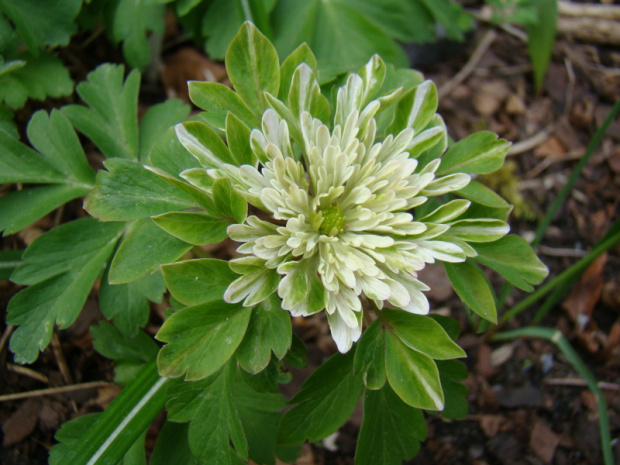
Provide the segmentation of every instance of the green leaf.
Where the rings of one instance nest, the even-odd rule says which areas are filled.
[[[149,300],[156,302],[161,302],[165,291],[165,285],[160,273],[155,273],[151,275],[147,275],[136,281],[124,284],[109,284],[109,267],[101,283],[99,293],[99,306],[104,316],[109,320],[113,319],[116,327],[124,334],[129,337],[133,337],[138,332],[138,328],[145,326],[148,321],[150,310]]]
[[[28,137],[33,146],[59,171],[64,174],[68,182],[79,183],[91,188],[94,183],[95,177],[93,169],[89,165],[76,133],[67,118],[59,110],[53,110],[49,115],[44,111],[38,111],[32,117],[27,128]]]
[[[302,340],[294,332],[293,334],[291,348],[285,357],[285,361],[294,368],[301,369],[305,368],[307,366],[306,347]]]
[[[256,157],[250,146],[250,136],[251,132],[250,128],[237,117],[233,113],[229,112],[226,118],[226,139],[234,165],[239,166],[245,164],[256,165]]]
[[[470,262],[456,263],[450,263],[444,262],[444,267],[452,286],[463,302],[475,313],[492,323],[497,323],[497,314],[492,293],[482,271],[476,266]]]
[[[109,171],[98,171],[95,188],[85,200],[84,207],[91,215],[104,221],[123,221],[148,217],[169,212],[199,207],[197,201],[186,193],[136,162],[130,160],[116,159],[110,159],[105,162],[105,166]]]
[[[61,444],[54,447],[50,454],[50,464],[57,465],[69,463],[77,465],[99,465],[120,463],[127,452],[144,433],[163,407],[166,399],[165,392],[166,379],[158,377],[154,361],[141,371],[132,383],[124,388],[103,413],[94,415],[94,420],[84,420],[78,418],[75,423],[65,423],[62,429],[71,425],[70,431],[62,430],[56,436],[58,440],[76,439],[71,447]]]
[[[158,364],[160,372],[163,376],[174,378],[184,376],[187,381],[202,379],[216,372],[233,354],[242,340],[250,319],[251,309],[227,304],[222,301],[214,301],[207,303],[184,308],[171,316],[163,325],[156,336],[158,340],[168,343],[161,349],[158,358]],[[209,358],[203,355],[209,353]]]
[[[288,107],[294,116],[299,118],[302,112],[307,111],[314,117],[324,122],[329,122],[330,114],[330,109],[328,100],[322,94],[314,72],[308,65],[302,64],[294,72],[288,96]]]
[[[292,330],[290,314],[281,308],[281,301],[277,296],[273,295],[254,308],[245,336],[236,353],[237,360],[243,369],[250,373],[257,373],[263,370],[270,362],[272,352],[278,359],[282,359],[287,353],[292,343]]]
[[[110,26],[112,38],[117,43],[123,42],[123,54],[131,67],[143,69],[149,64],[151,56],[148,38],[149,31],[160,37],[164,32],[165,5],[155,3],[142,0],[119,0],[109,3],[108,7],[114,7],[112,24]]]
[[[180,424],[166,421],[160,431],[151,456],[150,465],[168,465],[172,464],[179,465],[199,465],[198,461],[193,455],[190,448],[188,436],[189,432],[189,424]]]
[[[231,442],[240,454],[247,460],[248,456],[248,444],[238,416],[234,399],[231,394],[234,374],[234,367],[230,362],[206,379],[192,382],[177,380],[172,381],[169,385],[167,406],[169,420],[177,422],[186,422],[190,421],[188,438],[190,447],[194,455],[202,463],[208,463],[216,465],[228,465],[241,463],[235,451],[231,446]]]
[[[300,392],[291,399],[290,403],[298,404],[285,413],[281,423],[278,438],[278,442],[283,445],[294,445],[320,440],[335,432],[350,416],[357,405],[363,390],[362,375],[353,373],[354,349],[345,354],[337,353],[312,373],[302,386]]]
[[[425,420],[421,411],[404,403],[388,384],[381,389],[366,391],[364,399],[363,420],[359,434],[355,456],[355,465],[401,465],[403,461],[412,459],[420,449],[420,442],[426,438],[427,432]]]
[[[239,275],[231,271],[227,261],[212,259],[198,259],[185,261],[164,265],[162,269],[165,282],[173,297],[187,305],[195,305],[221,299],[226,289]]]
[[[442,416],[447,420],[454,419],[462,419],[466,417],[468,412],[467,388],[460,382],[467,378],[468,374],[467,367],[461,362],[454,360],[436,361],[439,372],[445,399],[445,406],[442,412]]]
[[[503,139],[499,139],[496,134],[490,131],[479,131],[452,145],[448,151],[443,157],[437,175],[443,175],[458,173],[472,173],[485,174],[490,173],[498,169],[503,165],[505,157],[509,150],[511,143]]]
[[[31,363],[37,358],[38,352],[48,346],[55,323],[61,328],[69,327],[77,317],[84,304],[95,281],[101,273],[121,233],[122,225],[112,223],[104,225],[91,218],[85,218],[59,226],[40,237],[32,243],[23,256],[24,263],[17,268],[12,278],[15,282],[32,285],[18,293],[9,303],[7,320],[8,324],[21,325],[12,335],[10,346],[18,363]]]
[[[400,310],[386,309],[381,311],[385,318],[390,324],[394,332],[404,344],[413,349],[429,356],[434,359],[450,359],[464,357],[466,356],[465,352],[451,339],[441,325],[431,318],[427,316],[413,314]]]
[[[28,125],[27,132],[32,144],[39,152],[34,151],[5,133],[0,131],[0,166],[2,170],[0,182],[37,182],[59,184],[52,186],[43,186],[11,192],[0,198],[0,208],[4,213],[0,221],[0,230],[5,230],[5,234],[10,234],[18,231],[70,200],[87,194],[92,188],[94,181],[94,173],[88,164],[78,139],[69,122],[59,111],[55,110],[49,115],[43,111],[35,112]]]
[[[19,139],[19,133],[14,118],[13,112],[6,106],[1,104],[2,100],[0,97],[0,131],[4,132],[14,139]]]
[[[386,378],[384,349],[384,331],[380,320],[376,320],[373,324],[366,329],[357,345],[354,362],[354,372],[364,374],[364,381],[367,388],[372,390],[381,389],[385,383]]]
[[[188,86],[190,99],[196,106],[204,110],[200,117],[216,129],[224,130],[227,114],[231,112],[251,129],[256,128],[260,128],[260,116],[253,113],[247,105],[238,94],[228,87],[220,83],[197,81],[189,81]]]
[[[68,71],[60,60],[47,52],[43,52],[39,56],[35,57],[27,53],[19,53],[14,57],[25,62],[25,66],[0,76],[0,102],[5,102],[8,107],[14,110],[22,108],[28,99],[32,99],[42,101],[49,97],[56,98],[70,95],[73,91],[73,82]],[[45,75],[45,79],[40,78]]]
[[[140,73],[136,70],[132,71],[123,83],[124,70],[123,66],[109,64],[103,64],[87,75],[87,81],[81,83],[76,87],[77,92],[88,107],[80,105],[66,105],[62,110],[76,128],[93,141],[96,145],[107,158],[119,157],[137,160],[139,155],[138,138],[137,103],[140,80]]]
[[[82,7],[82,0],[60,0],[42,3],[37,0],[4,0],[0,5],[0,12],[4,12],[11,20],[16,27],[19,35],[33,55],[37,55],[39,50],[48,45],[52,47],[68,45],[71,35],[78,31],[74,20]]]
[[[157,216],[152,218],[155,223],[165,231],[185,242],[195,245],[203,245],[219,243],[227,237],[226,229],[230,223],[229,221],[214,218],[202,212],[173,212]]]
[[[226,66],[229,78],[238,95],[246,102],[255,115],[261,115],[268,106],[263,96],[264,91],[277,96],[280,84],[280,72],[278,55],[274,47],[268,39],[250,22],[245,22],[230,44],[226,54]]]
[[[509,230],[508,224],[501,220],[489,219],[463,219],[450,224],[450,229],[442,237],[453,237],[466,242],[488,242],[495,241],[506,235]]]
[[[178,139],[174,128],[169,128],[155,144],[149,153],[149,158],[146,162],[157,168],[179,179],[183,179],[178,175],[183,171],[194,168],[199,168],[200,164],[183,146]]]
[[[244,20],[252,20],[245,15],[250,6],[246,3],[245,11],[241,0],[213,0],[204,14],[202,22],[202,33],[208,37],[206,44],[206,50],[209,56],[217,60],[223,60],[227,49]],[[263,3],[260,1],[255,1],[251,3]]]
[[[32,242],[23,255],[23,264],[19,266],[11,278],[16,283],[24,285],[32,285],[64,273],[79,274],[82,267],[87,265],[102,249],[106,249],[115,244],[122,230],[122,225],[113,223],[101,223],[92,218],[82,218],[59,226],[47,232]]]
[[[192,121],[180,124],[175,127],[176,133],[181,143],[198,161],[203,168],[208,169],[219,168],[224,163],[234,164],[234,160],[228,148],[219,135],[210,127],[204,123],[196,121]]]
[[[16,233],[69,201],[87,194],[89,189],[81,186],[63,185],[54,185],[50,186],[43,186],[30,188],[19,191],[14,191],[0,197],[0,210],[3,214],[0,218],[0,231],[4,231],[5,235]]]
[[[388,133],[397,134],[401,131],[407,128],[413,128],[416,135],[424,129],[431,121],[437,109],[438,101],[438,96],[435,84],[431,80],[426,80],[403,95],[397,105],[395,119],[388,128]]]
[[[116,384],[125,385],[130,383],[138,374],[145,364],[154,359],[158,352],[159,348],[152,338],[142,331],[138,331],[134,336],[128,337],[124,334],[116,327],[106,322],[101,322],[97,325],[91,327],[91,334],[93,338],[93,346],[97,352],[106,357],[114,360],[115,374],[114,380]]]
[[[169,417],[172,421],[185,422],[190,421],[189,430],[189,443],[196,457],[201,459],[201,463],[228,464],[240,463],[235,450],[231,448],[231,441],[238,454],[247,460],[248,456],[257,463],[273,464],[276,447],[276,437],[280,420],[279,412],[285,405],[285,401],[279,394],[259,393],[253,390],[244,382],[236,369],[235,363],[231,361],[216,373],[203,380],[195,382],[174,381],[170,385],[168,392],[170,399],[168,403]],[[219,428],[213,428],[214,423]]]
[[[445,223],[457,218],[467,210],[471,203],[465,200],[457,199],[444,204],[422,218],[419,220],[429,223]]]
[[[68,44],[71,37],[77,30],[75,19],[82,5],[82,0],[63,0],[42,4],[36,0],[4,0],[0,6],[0,12],[4,12],[16,26],[18,34],[33,55],[37,55],[39,51],[47,45],[54,47]]]
[[[282,416],[280,412],[286,405],[285,399],[279,393],[258,393],[251,388],[238,377],[233,386],[233,393],[239,417],[248,442],[249,456],[254,462],[262,464],[275,464],[275,455],[280,449],[277,444],[277,439],[279,427]]]
[[[288,100],[290,86],[292,81],[293,75],[298,66],[305,62],[312,70],[317,70],[317,61],[312,51],[307,43],[303,43],[288,56],[281,65],[280,72],[280,87],[278,95],[278,99],[284,102]]]
[[[139,159],[144,162],[150,161],[150,154],[156,144],[163,138],[166,131],[173,125],[187,118],[190,111],[190,106],[185,104],[180,99],[169,99],[162,103],[151,106],[141,119],[139,126]],[[180,171],[170,174],[177,175]],[[185,165],[185,170],[189,167]]]
[[[65,175],[60,171],[49,161],[36,152],[4,132],[0,131],[0,168],[0,183],[48,183],[61,184],[66,182]]]
[[[538,22],[527,25],[526,29],[528,36],[528,47],[534,71],[534,78],[536,89],[540,91],[551,58],[555,41],[558,13],[557,0],[540,0],[534,4],[538,11]]]
[[[462,5],[448,0],[419,0],[431,13],[436,20],[445,30],[448,38],[459,41],[464,40],[463,32],[471,28],[472,24],[472,15],[468,13],[464,12]]]
[[[508,235],[498,240],[493,242],[481,244],[476,244],[475,248],[479,255],[474,260],[498,272],[514,285],[519,288],[528,292],[533,292],[533,284],[538,284],[544,280],[548,274],[548,269],[540,260],[536,255],[528,243],[521,237],[514,235]]]
[[[241,194],[237,192],[228,178],[222,178],[216,180],[213,185],[213,199],[218,212],[223,217],[232,217],[238,223],[242,223],[245,219],[247,215],[248,207],[247,203]]]
[[[472,179],[467,186],[457,191],[456,194],[475,203],[486,206],[499,209],[510,209],[511,207],[509,203],[493,191],[484,185]]]
[[[163,264],[167,264],[176,260],[188,251],[192,246],[165,232],[149,219],[145,219],[136,223],[125,237],[117,251],[110,267],[109,280],[111,284],[118,284],[129,283],[157,270]]]
[[[386,331],[386,349],[385,353],[387,378],[391,387],[405,403],[413,407],[429,410],[442,410],[444,406],[444,398],[437,368],[435,362],[429,357],[410,348],[401,341],[400,337],[390,331]]]
[[[377,53],[386,61],[402,67],[408,66],[408,61],[401,47],[392,41],[382,29],[356,5],[343,1],[324,2],[319,0],[301,0],[294,2],[278,2],[272,14],[272,23],[277,34],[273,41],[281,56],[286,56],[305,41],[316,55],[321,70],[329,66],[337,66],[340,72],[357,69],[368,61],[373,54]]]
[[[203,168],[195,168],[181,172],[180,176],[182,180],[154,167],[145,166],[146,169],[157,176],[162,180],[182,192],[194,201],[196,205],[203,209],[208,213],[215,215],[217,209],[210,195],[212,189],[213,181]],[[191,184],[198,179],[197,185]]]
[[[8,280],[11,275],[17,267],[23,263],[22,260],[23,250],[0,250],[0,280]]]

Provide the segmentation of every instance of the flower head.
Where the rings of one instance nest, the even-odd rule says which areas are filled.
[[[416,157],[437,145],[440,157],[446,145],[445,126],[433,107],[427,108],[435,88],[429,80],[414,89],[409,110],[399,123],[398,116],[388,129],[400,127],[397,133],[379,137],[375,116],[393,101],[399,90],[387,96],[371,99],[374,85],[371,72],[379,65],[374,57],[361,75],[352,74],[338,92],[333,125],[314,116],[324,105],[312,72],[305,64],[300,65],[294,75],[291,90],[298,89],[298,94],[289,97],[288,107],[273,97],[267,99],[273,105],[263,113],[261,128],[251,131],[250,145],[258,163],[239,166],[225,165],[208,171],[213,178],[229,177],[248,202],[263,212],[228,228],[229,237],[243,244],[237,250],[242,256],[231,261],[230,268],[241,276],[229,286],[224,296],[226,301],[252,307],[276,291],[282,300],[282,307],[295,316],[305,316],[325,310],[333,337],[340,351],[345,353],[361,335],[363,310],[371,305],[380,310],[386,302],[411,313],[427,314],[430,306],[423,292],[429,288],[418,279],[417,271],[436,259],[453,262],[463,261],[474,250],[456,235],[450,235],[451,221],[466,211],[470,204],[467,200],[454,200],[418,218],[412,212],[434,197],[464,188],[470,181],[470,175],[459,173],[437,176],[442,159],[434,158],[422,163]]]

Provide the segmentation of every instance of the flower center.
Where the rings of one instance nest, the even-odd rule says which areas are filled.
[[[319,228],[319,232],[324,235],[335,236],[341,233],[345,230],[345,221],[342,209],[338,203],[335,203],[323,209],[322,214],[323,220]]]

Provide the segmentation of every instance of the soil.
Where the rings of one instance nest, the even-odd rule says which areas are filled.
[[[445,118],[450,134],[456,141],[477,130],[488,129],[515,142],[506,167],[482,180],[516,205],[510,222],[513,233],[532,239],[537,225],[569,177],[598,127],[620,96],[620,48],[559,36],[544,85],[538,92],[534,87],[526,42],[501,28],[466,78],[453,87],[451,81],[461,71],[490,28],[481,22],[465,43],[435,45],[417,50],[417,56],[433,56],[435,60],[414,65],[441,89],[453,88],[440,98],[439,113]],[[488,334],[480,334],[451,290],[441,269],[430,267],[421,278],[433,288],[429,296],[433,310],[459,319],[463,330],[459,342],[467,353],[469,414],[464,420],[447,421],[438,416],[428,417],[428,437],[417,456],[406,464],[495,465],[555,464],[596,465],[602,463],[596,399],[554,344],[538,339],[491,342]],[[543,319],[540,326],[560,329],[602,386],[608,407],[612,437],[617,442],[620,428],[620,251],[617,246],[595,262]],[[615,119],[550,227],[536,252],[550,269],[550,279],[563,272],[597,244],[611,225],[619,219],[620,191],[620,119]],[[110,384],[66,394],[0,402],[0,424],[3,430],[0,463],[7,465],[45,464],[55,432],[64,421],[105,407],[119,390]],[[0,347],[0,395],[70,384],[113,379],[112,364],[94,351],[87,328],[101,318],[94,291],[78,321],[66,331],[58,331],[51,345],[31,367],[16,367],[4,346]],[[218,81],[226,81],[224,66],[209,60],[193,48],[165,47],[165,66],[160,76],[144,81],[140,104],[143,109],[174,94],[187,99],[184,82],[188,79],[201,79],[208,70]],[[352,464],[361,415],[359,409],[329,444],[306,445],[297,464]],[[308,345],[310,368],[294,373],[293,382],[284,388],[285,395],[295,391],[311,369],[335,351],[324,319],[295,319],[295,329]],[[120,61],[120,54],[99,37],[86,48],[77,46],[84,37],[78,37],[61,53],[77,82],[102,61]],[[56,224],[84,215],[79,201],[71,203],[18,234],[1,239],[3,249],[20,249]],[[7,281],[0,281],[0,333],[6,333],[5,316],[6,303],[19,288]],[[539,307],[534,305],[500,329],[513,329],[530,325]],[[17,115],[21,131],[33,110],[63,105],[67,100],[31,104]],[[154,333],[161,321],[155,308],[147,330]],[[515,291],[509,296],[506,308],[520,301],[525,294]],[[155,437],[160,422],[154,424],[148,438]],[[620,445],[614,448],[616,463],[620,463]]]

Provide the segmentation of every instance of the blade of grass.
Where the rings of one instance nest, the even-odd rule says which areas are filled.
[[[147,428],[164,406],[166,400],[165,389],[166,378],[160,378],[155,359],[142,369],[134,381],[127,385],[102,414],[98,420],[79,443],[78,447],[72,452],[71,463],[75,465],[99,465],[115,463],[119,463],[129,448]]]
[[[509,310],[500,318],[499,326],[525,310],[530,306],[541,299],[552,291],[558,286],[579,276],[592,262],[598,256],[620,242],[620,232],[616,230],[620,227],[620,220],[617,220],[610,230],[614,233],[609,235],[595,246],[588,254],[559,275],[538,289]]]
[[[490,339],[493,341],[500,341],[509,340],[521,337],[532,337],[545,339],[555,344],[577,372],[585,381],[588,387],[596,397],[599,417],[599,423],[601,446],[605,465],[614,465],[613,452],[611,446],[611,440],[608,411],[606,402],[603,393],[599,387],[598,382],[568,341],[559,330],[548,328],[532,327],[528,327],[517,330],[504,332],[497,334]]]
[[[618,100],[590,141],[587,147],[584,155],[574,169],[566,183],[558,195],[553,202],[547,213],[537,228],[535,238],[532,243],[532,247],[536,247],[543,237],[553,219],[564,202],[570,193],[575,183],[581,174],[585,166],[590,159],[593,153],[600,143],[609,126],[620,112],[620,100]]]
[[[585,166],[600,143],[608,128],[620,112],[620,99],[614,105],[607,116],[590,141],[587,147],[584,155],[574,169],[565,185],[553,202],[542,221],[538,225],[534,239],[531,244],[532,248],[535,248],[543,238],[551,222],[570,193],[576,181],[581,174]],[[496,308],[501,309],[514,287],[506,281],[500,290]],[[503,321],[505,316],[500,319]]]

